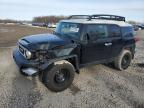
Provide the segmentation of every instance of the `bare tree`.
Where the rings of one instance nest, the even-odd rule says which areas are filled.
[[[68,18],[65,16],[40,16],[38,17],[34,17],[32,22],[45,23],[56,23],[60,20]]]

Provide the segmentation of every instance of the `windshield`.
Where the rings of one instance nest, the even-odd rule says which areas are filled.
[[[80,24],[74,23],[70,23],[63,22],[59,23],[55,31],[57,33],[61,35],[62,36],[66,36],[71,37],[77,39],[79,38],[80,34]]]

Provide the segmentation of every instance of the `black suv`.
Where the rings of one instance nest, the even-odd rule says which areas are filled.
[[[24,74],[29,76],[38,74],[42,76],[42,80],[45,85],[51,90],[56,92],[61,91],[69,87],[73,81],[75,72],[79,73],[79,69],[90,64],[110,63],[114,63],[115,67],[120,70],[127,69],[131,62],[134,57],[135,49],[135,42],[133,26],[125,22],[125,18],[120,16],[110,15],[74,15],[65,20],[60,21],[53,34],[41,34],[28,36],[23,38],[18,41],[18,48],[14,50],[13,55],[14,59],[16,63],[20,68],[20,72]]]

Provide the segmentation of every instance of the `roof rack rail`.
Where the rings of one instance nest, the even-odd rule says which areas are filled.
[[[98,14],[94,15],[91,15],[89,18],[89,20],[94,19],[98,19],[111,20],[120,21],[124,21],[125,23],[125,17],[121,16],[114,15],[102,14]]]
[[[111,20],[120,21],[124,21],[125,23],[125,17],[121,16],[114,15],[102,14],[97,14],[95,15],[72,15],[69,17],[67,18],[70,19],[88,19],[89,20],[94,19],[98,19]]]
[[[89,19],[91,17],[88,15],[72,15],[67,18],[69,19]]]

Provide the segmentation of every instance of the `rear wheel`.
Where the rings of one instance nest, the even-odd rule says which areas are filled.
[[[69,87],[73,81],[74,77],[75,70],[72,64],[67,61],[64,60],[54,63],[53,67],[50,70],[46,70],[43,75],[43,81],[47,88],[48,88],[53,91],[57,92],[62,91]]]
[[[132,56],[130,51],[128,50],[124,50],[118,57],[115,61],[114,63],[115,67],[119,69],[120,70],[124,70],[128,68],[131,63],[132,59]]]

